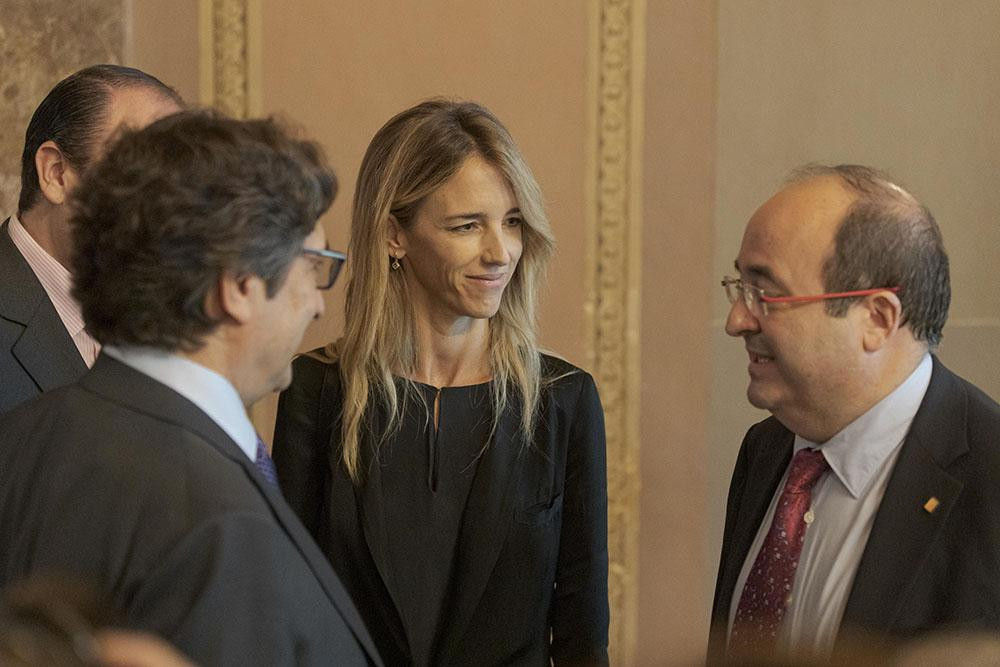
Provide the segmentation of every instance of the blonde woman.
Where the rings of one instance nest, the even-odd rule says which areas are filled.
[[[344,335],[338,342],[295,361],[293,385],[281,396],[273,453],[283,491],[330,560],[358,607],[387,665],[606,664],[608,615],[605,438],[601,404],[591,375],[537,349],[535,314],[537,291],[554,244],[538,187],[506,129],[488,110],[476,104],[434,100],[399,113],[375,135],[362,163],[354,199]]]

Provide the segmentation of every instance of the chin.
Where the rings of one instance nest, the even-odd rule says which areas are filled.
[[[494,305],[482,305],[475,307],[469,307],[464,309],[463,316],[474,319],[489,319],[495,316],[499,310],[499,304]]]
[[[272,379],[270,393],[276,393],[286,390],[291,383],[292,375],[291,365],[289,363],[285,368],[280,375],[277,375]]]
[[[775,400],[773,396],[768,396],[766,391],[759,387],[755,387],[752,381],[747,389],[746,395],[749,403],[753,406],[759,409],[767,410],[773,413],[773,408],[775,404]]]

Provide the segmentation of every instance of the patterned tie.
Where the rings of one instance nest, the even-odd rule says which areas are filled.
[[[808,512],[813,486],[829,467],[821,451],[803,448],[793,457],[788,477],[777,504],[772,523],[745,583],[734,620],[729,642],[730,652],[739,653],[751,649],[759,650],[773,647],[789,600],[807,526],[812,520],[812,515]]]
[[[278,478],[274,464],[267,450],[265,444],[258,435],[257,439],[255,464],[263,477],[276,488],[279,488]]]

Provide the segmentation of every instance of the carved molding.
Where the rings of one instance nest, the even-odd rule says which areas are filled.
[[[639,285],[641,214],[641,153],[643,97],[644,0],[592,0],[591,109],[588,219],[591,223],[590,273],[587,310],[590,320],[589,344],[593,367],[605,408],[608,451],[608,466],[611,629],[610,645],[612,664],[633,664],[637,631],[639,507]]]
[[[243,118],[259,113],[259,0],[201,0],[200,8],[201,40],[201,104],[214,107],[234,117]]]

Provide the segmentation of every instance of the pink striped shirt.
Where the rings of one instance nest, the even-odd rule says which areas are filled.
[[[80,306],[70,293],[72,281],[70,272],[43,249],[25,229],[15,214],[10,219],[8,227],[10,237],[40,282],[81,355],[88,366],[92,366],[100,348],[99,343],[86,332]]]

